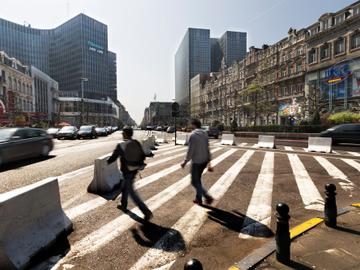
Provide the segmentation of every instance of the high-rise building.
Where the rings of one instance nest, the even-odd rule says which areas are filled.
[[[85,108],[89,119],[100,117],[99,112],[108,111],[103,103],[109,97],[113,100],[117,100],[116,77],[116,54],[108,50],[108,34],[106,25],[83,14],[80,14],[54,29],[45,30],[32,28],[0,19],[0,50],[7,52],[7,54],[20,60],[26,65],[35,67],[47,74],[59,83],[60,97],[62,103],[61,97],[66,97],[66,103],[61,107],[66,107],[69,113],[74,107],[73,116],[78,116],[85,113],[78,108]],[[83,96],[89,106],[79,106],[79,99]],[[75,123],[79,123],[79,119],[68,119]],[[68,98],[74,98],[71,102]]]
[[[224,60],[225,64],[228,66],[232,65],[235,61],[238,61],[244,59],[246,55],[247,41],[247,33],[243,32],[226,31],[221,37],[219,40],[220,45]]]
[[[187,107],[190,103],[190,80],[196,75],[200,73],[209,73],[211,70],[211,58],[210,35],[210,30],[204,29],[189,28],[186,33],[175,55],[175,94],[176,100],[181,106]]]
[[[199,74],[206,74],[219,71],[223,59],[229,65],[236,61],[244,59],[246,54],[246,33],[229,31],[225,32],[221,38],[210,38],[210,30],[206,29],[189,28],[180,44],[175,56],[175,95],[176,101],[180,104],[187,114],[190,114],[191,96],[191,92],[190,82],[193,77]]]

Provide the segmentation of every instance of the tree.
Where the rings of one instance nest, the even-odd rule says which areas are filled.
[[[231,132],[235,132],[237,130],[238,126],[237,121],[234,119],[231,124]]]

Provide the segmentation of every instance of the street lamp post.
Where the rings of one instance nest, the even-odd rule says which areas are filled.
[[[84,82],[87,82],[88,80],[88,78],[83,78],[85,77],[81,78],[81,104],[82,102],[81,107],[81,112],[80,123],[82,126],[83,122],[84,108]]]

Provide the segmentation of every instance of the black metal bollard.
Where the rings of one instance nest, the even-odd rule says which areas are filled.
[[[290,220],[289,211],[289,206],[283,203],[279,203],[276,207],[277,215],[277,226],[275,238],[276,240],[276,257],[278,261],[284,263],[288,263],[290,260],[290,244],[291,244],[289,228],[289,218]]]
[[[334,227],[333,228],[337,226],[337,214],[336,195],[336,186],[333,184],[326,184],[325,187],[325,205],[324,209],[325,219],[325,224],[330,227]]]
[[[202,265],[200,261],[196,259],[190,259],[184,266],[184,270],[203,270],[203,269]]]

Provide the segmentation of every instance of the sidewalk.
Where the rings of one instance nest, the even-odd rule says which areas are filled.
[[[358,208],[338,217],[338,228],[335,229],[329,228],[323,223],[296,239],[292,241],[291,248],[291,257],[292,261],[288,267],[276,261],[274,253],[255,269],[267,270],[282,269],[302,269],[351,270],[360,269],[360,209]]]

